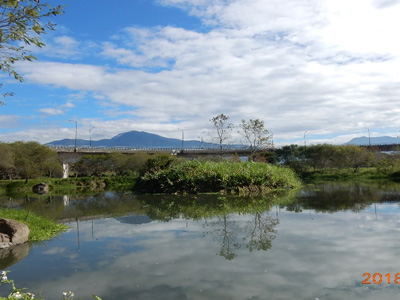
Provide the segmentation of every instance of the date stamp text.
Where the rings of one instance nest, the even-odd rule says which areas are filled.
[[[384,274],[378,273],[370,274],[372,273],[365,273],[361,276],[365,279],[362,282],[362,284],[392,284],[392,283],[396,284],[400,284],[400,273],[391,274],[389,273]]]

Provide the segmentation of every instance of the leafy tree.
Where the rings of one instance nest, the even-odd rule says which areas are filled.
[[[55,162],[58,158],[57,153],[53,150],[36,142],[16,142],[11,144],[15,157],[14,163],[17,174],[18,175],[25,179],[25,182],[32,178],[36,178],[45,175],[53,174],[57,169]],[[58,163],[58,172],[61,172],[61,165],[62,164]]]
[[[49,30],[53,30],[55,25],[49,20],[46,24],[44,21],[49,18],[63,13],[63,6],[52,7],[47,2],[36,0],[0,0],[0,69],[21,82],[23,78],[16,71],[14,67],[15,62],[22,61],[31,61],[37,58],[24,47],[32,45],[43,48],[44,44],[41,39],[41,35],[46,33]],[[1,100],[0,104],[4,104]],[[5,97],[7,94],[3,94]]]
[[[318,168],[319,169],[325,169],[330,166],[332,166],[332,159],[336,150],[336,146],[328,144],[321,144],[317,145],[312,145],[307,147],[305,151],[305,154],[307,161],[308,164],[313,167],[314,171]]]
[[[63,172],[62,169],[62,164],[57,154],[55,152],[55,155],[51,155],[48,159],[44,161],[41,167],[43,173],[42,174],[47,176],[51,178],[52,177],[62,177]]]
[[[158,171],[167,169],[170,165],[171,166],[176,159],[175,157],[167,154],[158,154],[149,158],[145,161],[143,169],[141,170],[141,174],[158,172]]]
[[[341,168],[353,168],[354,174],[358,171],[360,167],[364,166],[368,166],[374,162],[374,157],[372,153],[368,149],[354,145],[347,145],[345,146],[337,146],[337,147],[332,159],[336,167]]]
[[[226,115],[222,114],[212,118],[210,121],[213,125],[215,129],[217,136],[217,138],[219,145],[221,155],[222,155],[223,149],[223,143],[230,139],[231,137],[231,133],[234,127],[232,123],[228,123],[228,121],[230,117]]]
[[[379,173],[385,174],[394,172],[394,169],[399,167],[400,160],[400,156],[397,154],[386,154],[378,152],[379,153],[375,152],[374,154],[376,159],[376,165],[378,174]]]
[[[255,152],[264,148],[267,146],[270,138],[269,131],[265,127],[264,121],[258,119],[254,119],[256,120],[251,119],[247,121],[243,119],[242,120],[239,126],[240,130],[239,132],[245,139],[249,144],[252,150],[251,157],[254,157]]]
[[[13,153],[12,147],[8,144],[4,143],[0,143],[0,158],[1,156],[0,163],[0,172],[2,176],[7,176],[10,180],[13,178],[13,174],[15,174],[14,156]]]
[[[268,151],[265,151],[258,153],[254,160],[271,164],[278,164],[280,161],[280,159],[278,155],[276,150],[272,150]]]
[[[146,163],[150,156],[151,155],[143,152],[139,152],[128,156],[127,158],[126,165],[129,169],[130,171],[139,172],[145,168]]]
[[[307,147],[303,146],[299,146],[295,144],[291,144],[275,150],[280,162],[288,166],[295,171],[298,175],[303,176],[303,175],[306,171],[305,150],[306,152]]]
[[[112,171],[114,172],[118,175],[123,175],[127,174],[128,168],[126,162],[127,164],[127,155],[121,154],[123,153],[119,153],[115,152],[117,153],[110,153],[107,158],[108,158],[110,167],[110,170],[108,171]]]
[[[279,161],[280,161],[285,164],[290,165],[290,163],[300,161],[304,153],[304,148],[306,147],[295,145],[297,144],[290,144],[292,145],[287,145],[282,147],[282,148],[276,150],[277,156],[279,157]]]
[[[110,161],[110,171],[114,172],[118,175],[131,175],[136,172],[139,172],[145,169],[146,162],[150,158],[149,154],[142,152],[131,154],[124,154],[115,152],[117,153],[110,153],[108,157]]]
[[[88,154],[81,157],[78,161],[73,164],[73,169],[78,175],[83,176],[99,176],[110,169],[110,161],[106,154],[97,155],[96,154],[92,155]]]

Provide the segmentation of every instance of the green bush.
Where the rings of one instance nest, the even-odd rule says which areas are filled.
[[[137,187],[141,192],[162,193],[174,193],[178,192],[195,193],[215,192],[224,191],[228,192],[253,191],[261,192],[266,190],[292,188],[300,185],[300,181],[291,169],[262,163],[250,162],[235,163],[227,162],[211,162],[189,161],[184,163],[161,170],[146,173],[139,179]]]
[[[176,161],[176,158],[168,154],[156,154],[156,155],[149,157],[145,162],[141,171],[141,174],[158,172],[158,171],[167,169],[169,167]]]

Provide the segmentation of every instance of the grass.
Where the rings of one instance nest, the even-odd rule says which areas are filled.
[[[313,182],[336,181],[351,181],[358,180],[356,181],[387,180],[395,180],[399,178],[397,172],[393,173],[393,171],[383,172],[377,168],[373,167],[361,167],[356,173],[352,168],[336,169],[331,169],[311,171],[304,172],[302,175],[303,180],[307,182]]]
[[[139,179],[137,188],[143,192],[162,193],[174,193],[178,192],[193,193],[199,193],[218,192],[223,191],[232,193],[258,193],[272,190],[285,189],[301,186],[301,182],[293,171],[287,168],[263,163],[249,162],[243,162],[233,163],[231,162],[189,161],[178,165],[170,167],[167,169],[147,173]]]
[[[32,242],[35,241],[39,241],[48,240],[56,236],[62,232],[68,229],[68,226],[61,224],[55,222],[51,220],[37,215],[29,211],[16,209],[6,208],[0,208],[0,216],[3,218],[13,219],[17,221],[25,224],[29,227],[30,231],[29,237],[28,241]]]
[[[0,208],[0,218],[6,218],[15,220],[25,224],[29,227],[30,231],[28,240],[29,242],[40,241],[48,240],[56,236],[62,232],[68,229],[68,226],[60,224],[48,219],[39,216],[29,211],[23,210],[19,210],[8,208]],[[17,289],[15,286],[14,281],[7,278],[7,272],[3,271],[0,275],[0,285],[5,284],[11,284],[12,292],[9,296],[5,298],[0,296],[0,300],[29,299],[43,299],[39,297],[35,297],[32,293],[23,291],[26,289]],[[73,298],[64,297],[61,299],[71,299]]]

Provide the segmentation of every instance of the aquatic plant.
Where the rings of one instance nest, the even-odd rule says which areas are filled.
[[[9,273],[9,271],[3,271],[1,272],[0,283],[0,287],[4,284],[10,284],[12,288],[12,292],[5,298],[0,296],[0,300],[12,300],[21,299],[30,300],[34,299],[39,300],[44,300],[44,299],[40,297],[40,295],[37,299],[34,293],[29,292],[25,292],[26,288],[16,288],[15,284],[13,280],[8,278],[7,273]],[[62,300],[73,300],[75,294],[71,291],[67,292],[63,292],[62,295]],[[97,300],[101,300],[101,298],[93,294],[93,298]]]

